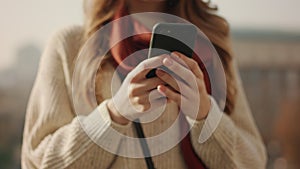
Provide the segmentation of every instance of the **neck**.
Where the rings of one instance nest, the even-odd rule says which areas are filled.
[[[128,7],[129,11],[130,14],[134,13],[147,12],[164,12],[165,10],[165,0],[127,0]]]

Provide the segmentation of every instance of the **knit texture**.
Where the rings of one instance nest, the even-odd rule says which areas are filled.
[[[107,145],[112,144],[117,148],[112,151],[139,151],[139,146],[129,147],[126,142],[122,142],[122,138],[114,137],[110,138],[109,131],[112,128],[125,135],[132,137],[136,137],[133,127],[131,123],[125,126],[119,125],[111,121],[106,105],[106,100],[111,97],[110,90],[110,85],[111,79],[114,69],[113,64],[108,63],[97,78],[103,84],[96,86],[96,90],[101,93],[101,97],[96,100],[100,103],[96,110],[85,116],[76,116],[72,101],[72,79],[74,67],[79,50],[83,44],[83,27],[79,26],[71,26],[55,33],[49,42],[41,58],[38,74],[33,88],[31,94],[27,108],[23,138],[22,151],[22,169],[61,169],[65,168],[80,169],[136,169],[147,168],[143,158],[127,158],[116,155],[107,151],[95,143],[89,136],[104,141]],[[247,102],[237,68],[235,63],[235,74],[238,86],[236,103],[234,111],[229,116],[224,114],[220,122],[212,136],[205,143],[200,143],[199,138],[201,130],[206,120],[196,122],[191,131],[192,146],[197,154],[209,169],[234,169],[263,169],[266,165],[266,152],[259,133],[257,129]],[[158,169],[182,169],[186,168],[184,160],[181,153],[180,146],[177,145],[168,151],[162,154],[153,157],[154,166]],[[154,136],[166,130],[172,123],[178,110],[175,104],[170,103],[167,107],[164,113],[152,123],[143,124],[144,131],[146,136]],[[83,125],[89,130],[83,130]]]

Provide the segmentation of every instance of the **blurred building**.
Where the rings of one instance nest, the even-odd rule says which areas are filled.
[[[240,71],[247,97],[255,119],[267,147],[269,158],[269,164],[268,168],[277,169],[277,168],[286,169],[285,161],[281,157],[284,147],[282,147],[282,141],[286,140],[277,138],[274,132],[274,128],[285,128],[284,132],[291,132],[289,127],[283,126],[281,125],[283,124],[292,126],[294,121],[282,123],[283,122],[278,123],[278,118],[282,117],[290,110],[299,111],[299,105],[289,103],[290,101],[300,97],[300,35],[282,32],[262,31],[239,31],[233,31],[233,48],[239,64]],[[299,136],[300,130],[298,128],[293,130],[294,134]],[[300,148],[294,151],[300,152]],[[285,134],[281,134],[283,137]],[[300,119],[295,119],[299,121]]]
[[[37,70],[39,58],[42,52],[33,44],[28,43],[21,47],[16,50],[16,61],[14,65],[10,68],[4,71],[0,72],[0,138],[0,169],[11,169],[20,168],[20,156],[23,125],[24,125],[25,110],[28,99],[35,77]]]

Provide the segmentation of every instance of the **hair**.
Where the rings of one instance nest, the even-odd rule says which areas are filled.
[[[197,26],[208,38],[212,43],[220,57],[223,66],[225,71],[227,88],[226,91],[226,100],[224,112],[229,114],[233,111],[235,103],[236,93],[236,80],[234,79],[233,64],[233,57],[230,44],[229,37],[229,26],[225,19],[217,15],[217,7],[212,5],[210,1],[205,2],[201,0],[167,0],[166,3],[167,9],[167,13],[175,15],[185,19]],[[119,4],[125,2],[125,0],[84,0],[85,25],[84,30],[84,36],[86,40],[94,34],[98,30],[104,25],[112,20],[117,9]]]

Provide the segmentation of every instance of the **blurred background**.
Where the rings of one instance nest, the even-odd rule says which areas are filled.
[[[253,0],[249,1],[231,0],[215,0],[212,2],[219,6],[219,14],[225,17],[231,25],[232,35],[232,46],[239,64],[240,71],[244,86],[253,114],[266,146],[269,158],[267,169],[287,169],[289,163],[297,163],[300,158],[300,130],[298,123],[300,119],[300,19],[300,0]],[[20,169],[20,152],[26,105],[36,74],[40,57],[46,42],[53,33],[59,29],[72,24],[83,24],[82,0],[53,0],[49,1],[31,0],[23,1],[19,0],[1,1],[0,6],[1,29],[0,34],[0,110],[0,169]]]

